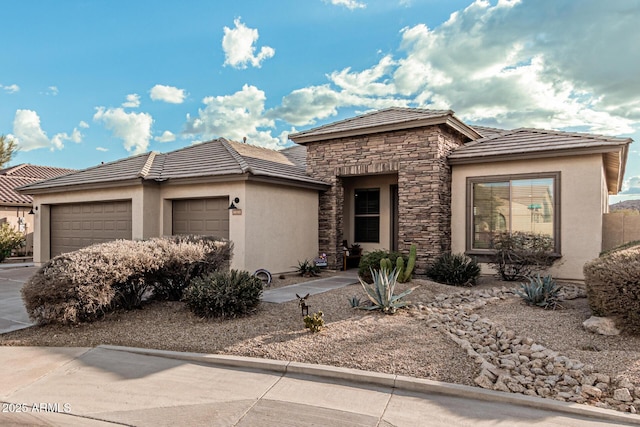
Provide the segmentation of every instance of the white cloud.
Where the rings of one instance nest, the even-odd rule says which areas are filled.
[[[112,131],[114,136],[123,140],[123,145],[126,150],[134,154],[140,154],[146,152],[151,136],[151,128],[153,123],[153,119],[151,115],[147,113],[126,112],[121,108],[112,108],[98,107],[96,112],[93,117],[94,121],[103,122],[106,128]]]
[[[20,89],[19,85],[13,84],[6,86],[0,84],[0,89],[2,89],[8,93],[10,93],[10,94],[18,92]]]
[[[281,142],[271,135],[271,130],[276,124],[264,115],[265,93],[253,86],[244,85],[242,90],[230,95],[203,98],[204,109],[199,109],[197,117],[191,117],[187,115],[186,133],[200,140],[205,140],[220,137],[240,141],[246,136],[249,143],[272,148],[278,148]]]
[[[633,176],[624,180],[620,194],[629,195],[633,194],[634,195],[640,195],[640,176]]]
[[[325,0],[325,2],[328,2],[333,5],[337,5],[346,7],[351,10],[352,10],[360,8],[365,8],[366,4],[365,3],[354,0]]]
[[[108,152],[109,150],[109,149],[102,147],[98,146],[97,148],[96,146],[96,150],[102,152]]]
[[[140,97],[138,94],[132,93],[134,94],[129,94],[126,96],[126,100],[122,105],[122,107],[129,108],[136,108],[140,106]]]
[[[56,87],[58,86],[49,86],[48,88],[48,92],[46,92],[47,95],[56,96],[58,95],[59,91],[60,90]]]
[[[155,101],[163,101],[169,103],[179,104],[183,103],[186,96],[185,90],[176,88],[176,87],[157,84],[150,91],[150,98]]]
[[[80,121],[78,126],[81,128],[88,128],[90,127],[89,124],[84,121]]]
[[[78,143],[82,141],[82,133],[75,127],[71,135],[64,132],[55,134],[50,141],[45,131],[42,130],[39,116],[34,110],[22,110],[18,109],[14,119],[13,130],[14,134],[10,134],[9,137],[15,140],[21,150],[26,151],[43,148],[50,148],[51,152],[56,149],[61,150],[64,146],[64,141],[71,141]]]
[[[173,133],[167,130],[166,129],[161,136],[154,137],[154,140],[160,142],[170,142],[175,141],[176,137]]]
[[[268,46],[261,47],[257,55],[255,53],[256,48],[254,45],[257,41],[259,37],[258,29],[249,28],[238,19],[234,20],[235,28],[231,29],[225,26],[224,29],[224,35],[222,41],[222,47],[225,53],[225,59],[224,66],[229,65],[235,68],[245,69],[249,65],[259,68],[264,60],[275,56],[275,50]]]

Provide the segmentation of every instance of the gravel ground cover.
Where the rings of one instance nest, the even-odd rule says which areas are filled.
[[[452,295],[465,290],[415,278],[410,284],[399,284],[396,292],[418,286],[408,298],[413,306],[392,316],[351,308],[348,299],[355,295],[365,300],[363,289],[358,284],[309,297],[310,312],[322,310],[327,327],[319,333],[311,334],[304,327],[297,300],[280,304],[262,303],[252,316],[225,320],[201,319],[191,314],[181,302],[151,302],[139,310],[110,313],[97,322],[75,326],[50,325],[30,328],[0,335],[0,345],[51,346],[93,346],[104,344],[182,351],[239,355],[347,367],[469,385],[473,385],[481,370],[480,364],[446,334],[420,315],[420,306],[435,301],[438,295]],[[614,377],[623,375],[640,386],[640,337],[624,334],[613,337],[595,335],[582,329],[581,323],[590,316],[586,298],[579,298],[564,302],[564,309],[552,311],[527,306],[519,297],[508,296],[496,299],[474,311],[478,314],[567,357],[592,365],[598,371]],[[483,277],[473,290],[488,290],[505,287],[512,288],[518,284]],[[284,279],[275,278],[273,288],[311,279],[288,274]],[[335,273],[323,272],[322,278]]]

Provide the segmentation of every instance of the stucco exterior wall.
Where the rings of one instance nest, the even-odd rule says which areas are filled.
[[[319,250],[328,254],[329,264],[336,267],[342,264],[341,241],[350,237],[344,235],[344,217],[345,198],[343,178],[348,177],[398,173],[398,249],[402,252],[408,252],[411,244],[416,244],[418,255],[416,270],[419,274],[424,272],[431,259],[450,248],[451,227],[450,222],[451,177],[446,158],[453,149],[462,144],[463,136],[442,125],[421,128],[307,143],[307,172],[313,177],[329,183],[332,187],[320,196],[319,227]]]
[[[451,209],[452,227],[452,237],[451,248],[452,252],[465,252],[467,233],[467,204],[466,184],[467,178],[488,176],[548,172],[560,172],[560,249],[562,257],[550,271],[555,278],[584,280],[582,269],[584,263],[598,256],[602,245],[602,226],[603,210],[602,189],[604,184],[602,170],[603,159],[601,154],[571,157],[552,158],[490,163],[471,165],[453,165],[452,184],[452,205]],[[484,266],[484,272],[491,272]]]
[[[245,219],[245,270],[254,271],[259,268],[265,268],[273,273],[277,273],[296,270],[299,261],[312,260],[318,256],[318,191],[250,182],[248,182],[246,188],[246,202],[243,206],[243,215]]]

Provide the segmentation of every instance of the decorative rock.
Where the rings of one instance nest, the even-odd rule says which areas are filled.
[[[628,388],[620,388],[615,390],[614,389],[613,398],[614,399],[621,402],[632,402],[633,400]]]
[[[575,379],[572,377],[568,375],[564,375],[563,378],[564,383],[570,386],[575,386],[579,384],[579,382]]]
[[[487,376],[480,374],[482,375],[480,375],[474,379],[474,383],[480,387],[483,388],[491,390],[494,386],[493,382]]]
[[[591,375],[586,375],[582,377],[581,384],[584,385],[589,385],[591,386],[595,384],[598,379],[596,375],[594,374],[589,374]]]
[[[534,344],[532,345],[531,346],[531,351],[535,353],[536,352],[541,352],[547,349],[543,346],[538,344]]]
[[[583,385],[582,388],[582,394],[586,396],[591,397],[599,398],[601,397],[603,392],[598,388],[593,386],[587,385]]]
[[[615,325],[615,321],[611,318],[593,316],[583,322],[583,326],[587,331],[595,333],[602,335],[619,335],[621,331],[617,329]]]

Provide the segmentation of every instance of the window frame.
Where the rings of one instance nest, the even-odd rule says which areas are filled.
[[[471,255],[491,255],[495,250],[488,248],[486,249],[473,247],[474,232],[473,227],[473,211],[474,201],[473,184],[507,182],[511,185],[511,181],[531,179],[553,179],[553,208],[554,256],[561,257],[561,190],[561,171],[555,171],[553,172],[527,173],[483,176],[466,177],[466,244],[465,253]],[[511,212],[511,205],[508,210]]]
[[[353,213],[354,223],[353,227],[354,241],[356,243],[380,243],[380,231],[381,191],[381,187],[372,187],[370,188],[358,188],[354,189],[353,194],[354,206]],[[371,213],[357,214],[357,204],[356,199],[359,192],[365,192],[370,193],[377,192],[378,198],[378,206],[377,213]],[[356,224],[358,218],[377,218],[377,240],[368,240],[370,239],[363,240],[356,238],[359,236],[356,236],[358,228]]]

